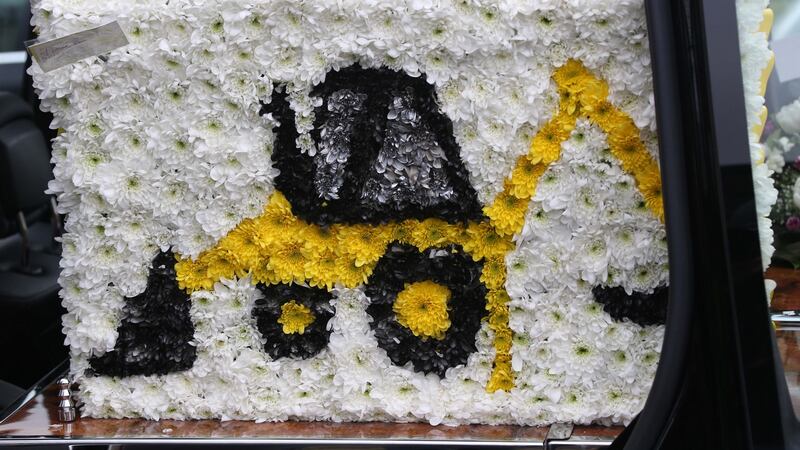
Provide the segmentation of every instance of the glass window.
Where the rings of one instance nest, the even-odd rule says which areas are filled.
[[[800,58],[800,2],[793,0],[773,0],[770,6],[774,14],[774,21],[769,40],[775,59],[774,69],[770,75],[765,94],[765,104],[768,112],[760,140],[764,146],[764,158],[771,171],[777,193],[777,199],[770,215],[772,222],[775,251],[765,277],[774,280],[777,286],[772,296],[771,305],[777,327],[778,346],[796,413],[800,414],[800,237]]]
[[[0,91],[7,91],[17,94],[22,93],[26,56],[23,42],[29,38],[30,7],[28,0],[0,0]]]

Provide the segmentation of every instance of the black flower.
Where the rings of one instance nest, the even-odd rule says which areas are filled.
[[[626,318],[642,326],[661,324],[665,324],[668,299],[668,286],[659,286],[651,293],[634,292],[627,294],[624,288],[619,286],[613,287],[597,286],[592,289],[595,300],[602,305],[604,310],[616,320],[620,321]]]

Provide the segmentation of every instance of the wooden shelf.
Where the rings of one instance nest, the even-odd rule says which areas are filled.
[[[800,311],[800,270],[795,270],[790,268],[778,267],[770,267],[765,274],[765,278],[774,280],[777,284],[771,304],[771,308],[774,312],[793,311]]]

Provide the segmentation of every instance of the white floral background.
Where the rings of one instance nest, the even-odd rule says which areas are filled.
[[[44,74],[35,64],[31,70],[45,110],[54,113],[53,127],[64,130],[54,142],[55,180],[49,185],[67,219],[61,279],[65,329],[72,356],[71,374],[81,383],[82,414],[99,417],[291,419],[426,421],[435,424],[480,423],[627,422],[643,407],[658,361],[664,327],[613,321],[592,298],[591,287],[607,280],[628,290],[647,291],[667,282],[666,239],[663,226],[648,210],[635,207],[640,198],[633,179],[615,162],[601,161],[606,136],[597,128],[581,121],[563,146],[562,158],[544,174],[514,250],[507,257],[516,389],[488,394],[485,389],[494,355],[491,332],[486,324],[477,335],[478,350],[466,366],[450,369],[444,380],[392,364],[371,333],[362,289],[337,289],[329,348],[307,361],[269,360],[249,313],[258,291],[246,280],[222,280],[213,290],[193,293],[191,310],[198,356],[191,370],[165,376],[87,377],[88,358],[114,349],[124,298],[144,291],[149,263],[160,247],[193,257],[212,245],[244,218],[258,216],[273,188],[271,119],[259,115],[260,102],[269,100],[274,84],[287,82],[301,133],[312,128],[314,100],[307,94],[329,71],[355,64],[389,67],[425,77],[436,87],[443,111],[452,119],[465,166],[483,204],[491,203],[519,156],[527,152],[532,135],[553,115],[559,98],[550,74],[570,58],[578,59],[610,86],[610,100],[633,118],[654,158],[657,152],[649,51],[642,0],[484,1],[359,0],[281,1],[233,0],[35,0],[33,23],[44,40],[118,20],[132,43],[109,54],[107,62],[94,57]],[[750,122],[757,106],[751,73],[761,62],[762,36],[742,34]],[[743,31],[756,29],[765,1],[740,0]],[[762,216],[771,201],[757,167]],[[301,145],[314,145],[301,135]]]

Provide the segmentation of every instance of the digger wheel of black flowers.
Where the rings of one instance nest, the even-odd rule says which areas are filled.
[[[316,355],[326,347],[329,341],[330,332],[327,328],[327,323],[334,313],[331,303],[331,294],[323,289],[302,286],[295,284],[290,285],[282,284],[270,285],[258,284],[258,288],[265,297],[256,301],[252,313],[256,321],[258,330],[265,339],[264,350],[275,360],[282,358],[307,359]]]
[[[379,345],[396,365],[403,366],[411,362],[415,371],[445,376],[447,369],[465,364],[470,354],[476,351],[475,337],[485,311],[487,289],[480,279],[482,263],[476,262],[458,246],[428,249],[422,252],[413,246],[395,243],[389,246],[387,251],[378,262],[364,289],[371,301],[367,311],[373,319],[371,325]]]

